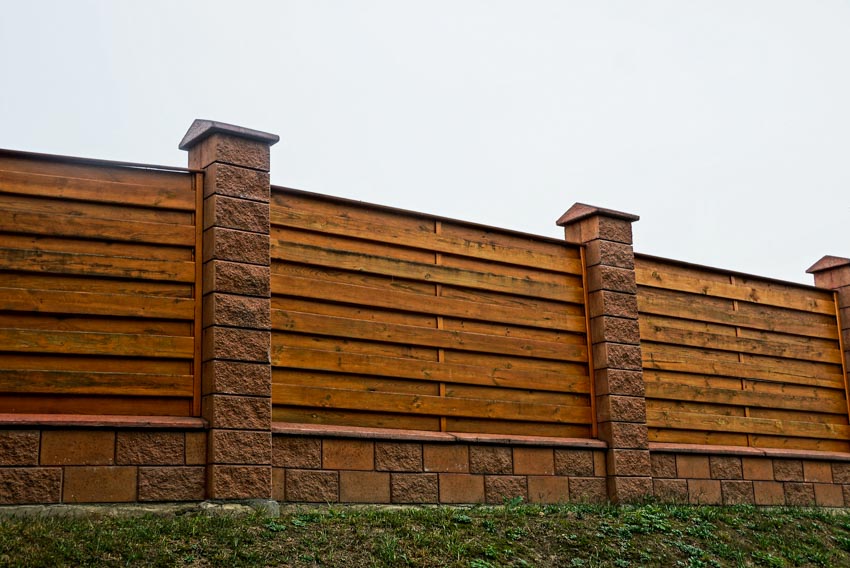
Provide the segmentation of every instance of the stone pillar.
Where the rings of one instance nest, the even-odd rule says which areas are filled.
[[[844,362],[850,361],[850,259],[826,255],[805,271],[814,275],[815,286],[836,291],[839,314],[839,322],[844,352]]]
[[[566,241],[585,246],[586,278],[592,354],[594,390],[599,438],[608,443],[607,462],[608,497],[615,502],[633,502],[653,495],[647,432],[645,393],[642,370],[634,253],[632,247],[632,223],[640,218],[634,215],[576,203],[556,223],[564,227]]]
[[[207,455],[207,498],[223,500],[271,499],[272,473],[270,329],[269,189],[270,147],[279,140],[278,136],[227,124],[196,119],[179,145],[189,152],[189,167],[204,170],[203,207],[203,279],[202,414],[209,424]]]

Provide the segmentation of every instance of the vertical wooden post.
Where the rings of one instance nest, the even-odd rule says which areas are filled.
[[[203,215],[203,274],[202,415],[209,423],[207,458],[207,497],[214,499],[271,499],[271,457],[272,453],[271,418],[269,215],[270,187],[269,183],[270,147],[279,140],[278,136],[212,121],[195,120],[180,144],[180,149],[189,151],[189,167],[204,170]]]
[[[565,228],[565,237],[568,242],[585,246],[587,303],[586,308],[589,317],[596,414],[599,438],[608,443],[607,470],[609,498],[615,502],[630,502],[643,499],[653,494],[646,419],[645,387],[643,383],[634,259],[631,224],[640,218],[634,215],[576,203],[556,222]]]

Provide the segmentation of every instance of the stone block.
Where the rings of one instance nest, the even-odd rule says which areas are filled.
[[[688,503],[689,499],[687,481],[682,479],[661,479],[655,478],[653,482],[654,497],[658,500],[665,503],[680,503],[678,504]]]
[[[646,424],[636,423],[614,422],[604,422],[599,424],[599,437],[607,442],[611,448],[635,449],[648,449],[648,430]]]
[[[209,197],[215,195],[219,195],[268,203],[270,199],[270,174],[266,171],[262,171],[220,163],[209,165],[205,173],[204,180],[204,197]]]
[[[677,478],[676,458],[673,454],[665,454],[653,453],[651,456],[652,476],[655,478]]]
[[[279,501],[286,501],[285,482],[285,477],[286,471],[284,468],[274,467],[272,469],[272,499]]]
[[[252,363],[218,360],[214,360],[203,363],[203,390],[205,394],[230,394],[250,396],[271,397],[271,367],[263,363]]]
[[[183,465],[185,458],[185,440],[183,432],[131,431],[119,431],[117,435],[116,452],[116,464],[121,465]]]
[[[637,294],[637,288],[634,270],[614,267],[602,264],[594,266],[587,267],[587,288],[589,292],[604,290],[629,294]]]
[[[198,142],[191,150],[189,154],[189,168],[202,169],[214,163],[226,164],[268,172],[270,163],[270,146],[268,142],[236,137],[225,134],[215,133]]]
[[[774,477],[772,460],[767,458],[754,458],[742,457],[743,474],[743,478],[747,480],[758,480],[773,481]]]
[[[485,478],[485,490],[486,502],[492,504],[502,504],[514,499],[520,498],[523,502],[528,502],[527,479],[525,476],[506,475],[487,475]]]
[[[688,486],[689,500],[689,504],[710,505],[718,505],[722,504],[721,482],[719,480],[699,479],[687,479]]]
[[[203,285],[205,292],[217,292],[270,298],[270,267],[251,264],[213,260],[203,264]]]
[[[814,483],[815,501],[818,507],[845,507],[844,496],[842,486],[830,483]]]
[[[424,471],[428,472],[449,473],[469,473],[469,454],[467,445],[445,444],[423,444],[423,453]]]
[[[653,496],[653,481],[651,477],[627,477],[617,476],[607,478],[607,484],[609,496],[614,503],[636,503],[645,501]]]
[[[470,466],[470,472],[475,473],[500,474],[509,474],[513,473],[512,453],[510,447],[490,446],[470,446],[469,450]]]
[[[616,395],[605,395],[603,396],[597,396],[597,415],[599,422],[625,422],[646,423],[646,402],[644,397],[636,397]]]
[[[554,456],[552,448],[513,447],[513,461],[514,473],[518,475],[554,475]]]
[[[804,476],[804,480],[808,482],[829,483],[831,484],[833,481],[831,464],[827,462],[803,461]]]
[[[381,471],[418,472],[423,470],[423,458],[422,445],[417,443],[383,442],[376,442],[375,447],[375,469]]]
[[[483,503],[485,499],[484,479],[484,475],[476,475],[456,473],[439,473],[439,495],[441,503],[454,503],[458,504],[467,503]]]
[[[204,200],[204,230],[214,226],[244,231],[268,234],[270,230],[270,209],[268,203],[219,195],[212,195]]]
[[[803,466],[801,460],[779,459],[773,460],[774,472],[774,479],[778,481],[804,481]]]
[[[340,471],[340,501],[354,503],[390,503],[390,474],[385,472],[365,471]]]
[[[743,471],[741,458],[733,456],[710,456],[710,470],[711,478],[725,480],[736,480],[743,479]]]
[[[322,465],[322,442],[319,438],[294,437],[275,435],[273,439],[273,466],[303,469],[320,469]]]
[[[709,459],[707,456],[682,454],[676,456],[677,477],[688,479],[706,479],[710,477],[710,468]]]
[[[269,430],[271,423],[271,399],[264,397],[250,397],[214,394],[203,397],[203,416],[209,423],[211,428],[256,430]]]
[[[140,467],[138,471],[138,495],[139,501],[158,501],[162,502],[179,501],[199,501],[205,498],[206,471],[204,467]]]
[[[551,504],[566,503],[570,501],[569,492],[569,478],[562,476],[545,475],[543,476],[529,475],[527,479],[528,487],[528,499],[530,503]]]
[[[640,333],[638,320],[630,318],[625,318],[604,315],[592,318],[590,322],[592,343],[610,342],[637,345],[640,341]]]
[[[634,254],[633,247],[628,244],[599,239],[591,241],[586,244],[586,262],[587,266],[594,266],[600,264],[633,270],[635,266]]]
[[[591,477],[595,475],[593,451],[583,450],[555,449],[554,453],[555,473],[562,476],[587,477]]]
[[[649,450],[637,450],[619,449],[615,448],[608,451],[607,456],[607,469],[608,475],[613,476],[650,477],[652,472]]]
[[[335,471],[306,470],[288,469],[285,473],[286,500],[293,502],[339,502],[339,474]]]
[[[358,440],[326,439],[323,443],[323,468],[328,469],[353,470],[374,470],[374,443],[370,441]]]
[[[203,236],[203,262],[214,260],[243,263],[264,266],[270,266],[270,242],[268,234],[257,233],[217,227],[213,227],[204,231]]]
[[[391,476],[391,502],[396,503],[409,503],[413,504],[426,503],[434,503],[438,502],[438,475],[434,473],[393,473]]]
[[[638,304],[636,295],[629,293],[622,293],[605,290],[588,292],[588,307],[591,317],[596,317],[604,315],[610,316],[636,319],[638,316]]]
[[[39,461],[40,432],[36,430],[6,430],[0,432],[0,466],[38,465]]]
[[[607,395],[621,395],[635,397],[645,397],[645,386],[642,371],[615,369],[599,369],[594,372],[596,390],[596,394],[600,396]]]
[[[812,506],[816,503],[815,498],[814,487],[812,483],[790,482],[786,482],[784,486],[786,504],[789,506]]]
[[[637,345],[630,345],[611,343],[600,343],[592,346],[594,370],[613,368],[634,371],[642,371],[641,348]]]
[[[207,461],[207,436],[206,432],[187,432],[185,435],[185,465],[204,465]]]
[[[850,462],[834,462],[831,464],[832,470],[832,475],[834,483],[850,483]]]
[[[132,502],[137,500],[137,466],[81,466],[81,467],[64,467],[63,494],[63,501],[67,503],[103,503]]]
[[[756,505],[769,506],[778,506],[785,505],[785,497],[783,483],[772,481],[753,481],[755,501]]]
[[[721,480],[721,487],[723,505],[755,504],[753,481],[729,480]]]
[[[47,504],[60,502],[62,485],[62,468],[24,467],[2,467],[0,471],[0,505]]]
[[[215,464],[208,466],[208,487],[209,497],[213,499],[271,499],[271,465],[221,465]]]
[[[259,363],[270,363],[270,349],[271,333],[266,331],[214,326],[203,330],[203,342],[204,360],[221,359],[236,361]]]
[[[267,331],[271,329],[270,302],[268,298],[219,293],[210,293],[203,297],[203,324],[205,328],[213,325],[234,327]]]
[[[59,430],[47,430],[42,433],[41,450],[41,465],[113,465],[115,456],[115,433],[106,431],[78,430],[69,431]]]
[[[582,503],[603,503],[608,501],[608,492],[606,479],[601,477],[569,477],[569,493],[571,502]]]
[[[209,431],[210,439],[210,462],[219,464],[272,465],[272,436],[270,431],[231,430],[213,429]]]

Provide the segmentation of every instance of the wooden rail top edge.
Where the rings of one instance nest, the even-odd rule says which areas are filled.
[[[59,414],[0,414],[0,427],[75,427],[98,428],[143,428],[186,429],[203,430],[207,428],[207,421],[202,418],[192,417],[116,415],[81,415]]]
[[[112,160],[63,155],[0,148],[0,156],[4,155],[9,156],[52,161],[75,164],[95,166],[121,167],[159,171],[183,173],[203,173],[205,170],[183,167]]]
[[[804,450],[773,448],[761,448],[717,445],[686,444],[649,442],[649,452],[667,453],[726,455],[746,457],[781,458],[817,460],[843,461],[850,462],[850,453],[813,450]]]
[[[392,441],[412,441],[442,443],[474,443],[508,445],[547,446],[598,449],[607,449],[607,444],[600,440],[577,438],[569,438],[473,433],[443,432],[397,429],[287,423],[272,423],[272,433],[304,436],[385,440]]]

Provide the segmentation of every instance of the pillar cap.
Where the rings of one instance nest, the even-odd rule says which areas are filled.
[[[633,222],[637,221],[641,218],[636,215],[581,203],[576,203],[555,222],[559,226],[565,226],[576,222],[591,216],[601,216]]]
[[[255,141],[264,142],[271,146],[279,141],[280,137],[276,135],[256,130],[220,122],[196,118],[179,144],[179,149],[184,150],[188,150],[209,136],[219,133]]]
[[[850,259],[836,256],[826,255],[805,271],[807,272],[805,273],[814,274],[848,265],[850,265]]]

